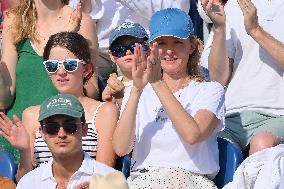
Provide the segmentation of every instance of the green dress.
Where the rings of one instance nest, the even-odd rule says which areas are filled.
[[[36,53],[32,47],[29,39],[24,39],[16,45],[17,50],[18,54],[18,62],[16,68],[16,95],[13,103],[7,112],[8,117],[12,118],[13,115],[17,115],[21,120],[22,113],[27,107],[35,105],[40,105],[44,99],[57,94],[57,91],[53,85],[42,63],[44,59]],[[0,144],[3,148],[8,149],[19,161],[19,154],[18,150],[14,148],[2,137],[0,137]]]

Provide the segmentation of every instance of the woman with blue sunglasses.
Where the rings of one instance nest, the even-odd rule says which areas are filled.
[[[76,96],[82,104],[85,110],[88,127],[87,137],[83,137],[83,150],[98,161],[102,162],[110,166],[114,166],[116,157],[112,147],[111,139],[116,125],[118,113],[117,109],[114,104],[109,102],[103,103],[87,97],[84,90],[84,86],[91,76],[93,71],[93,67],[91,63],[91,56],[87,41],[84,37],[77,33],[71,32],[62,32],[51,36],[44,50],[43,57],[44,60],[43,65],[51,79],[53,84],[60,94],[70,94]],[[17,127],[8,123],[1,126],[1,130],[4,126],[5,133],[4,137],[14,146],[19,149],[21,154],[20,165],[18,170],[17,179],[40,164],[49,160],[52,156],[45,142],[39,132],[40,123],[37,120],[40,106],[33,106],[26,109],[23,113],[22,125],[18,118],[14,116],[14,121],[19,125]],[[46,128],[48,135],[57,135],[59,127],[55,125],[50,125]],[[0,126],[8,118],[1,114]],[[75,126],[73,130],[65,130],[66,134],[72,134],[75,130]]]

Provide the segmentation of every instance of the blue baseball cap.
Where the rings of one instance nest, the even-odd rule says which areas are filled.
[[[118,38],[122,36],[131,36],[136,38],[140,38],[143,39],[148,40],[148,35],[146,31],[140,24],[132,22],[125,22],[123,23],[111,31],[109,39],[109,46],[111,46],[114,41]]]
[[[176,37],[182,39],[186,39],[192,35],[193,35],[194,31],[192,20],[188,14],[180,9],[176,8],[168,8],[155,12],[152,16],[150,22],[150,38],[149,40],[150,42],[160,37],[165,36],[171,36]]]

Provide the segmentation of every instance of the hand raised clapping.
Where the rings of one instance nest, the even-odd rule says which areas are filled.
[[[256,30],[260,28],[258,21],[257,12],[257,10],[253,3],[252,4],[251,0],[237,0],[240,7],[243,13],[244,17],[244,23],[246,32],[250,35],[252,35]]]
[[[134,51],[135,60],[135,64],[133,64],[132,69],[133,84],[137,89],[141,90],[145,87],[148,82],[151,83],[151,84],[161,80],[162,79],[161,64],[158,47],[157,43],[153,43],[152,47],[150,49],[150,53],[148,57],[146,57],[144,52],[141,47],[141,45],[137,44]]]
[[[225,26],[226,16],[225,17],[224,6],[220,1],[221,0],[202,0],[201,2],[204,10],[208,17],[210,18],[213,23],[215,28],[217,29],[217,28]]]
[[[139,90],[143,90],[143,89],[146,85],[148,82],[147,68],[146,61],[146,57],[141,45],[137,43],[135,48],[134,49],[134,63],[132,66],[132,73],[133,85]]]
[[[150,54],[147,58],[147,62],[148,78],[149,83],[154,83],[160,81],[162,78],[162,74],[161,61],[160,56],[161,52],[159,52],[158,46],[157,42],[155,42],[150,49]]]

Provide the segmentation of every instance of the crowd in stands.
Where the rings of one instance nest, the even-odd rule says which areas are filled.
[[[245,159],[236,172],[232,181],[226,185],[224,189],[253,189],[284,188],[284,136],[284,31],[279,28],[283,22],[284,14],[284,2],[279,0],[146,0],[8,0],[1,0],[1,46],[0,81],[0,148],[13,155],[18,164],[15,182],[0,178],[0,185],[21,189],[37,188],[56,189],[103,189],[173,188],[218,189],[213,180],[219,170],[219,155],[217,138],[221,137],[240,148]],[[116,167],[117,159],[123,156],[129,157],[131,162],[129,175],[123,175]],[[210,30],[208,37],[205,28]]]

